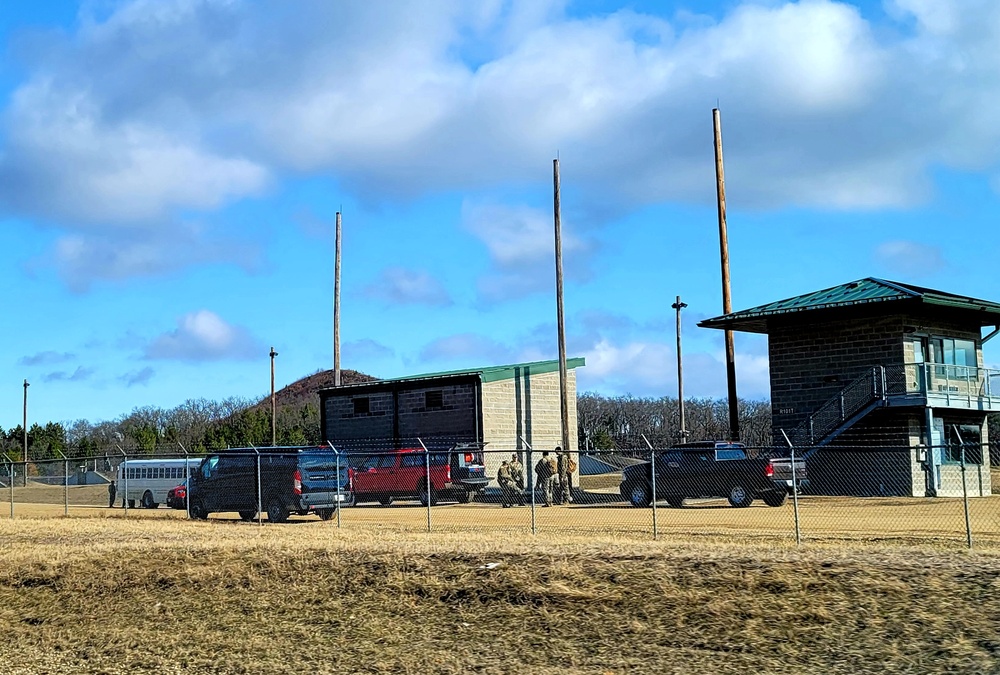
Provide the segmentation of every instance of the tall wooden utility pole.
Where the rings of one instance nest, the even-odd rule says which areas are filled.
[[[275,358],[278,354],[272,345],[270,352],[271,393],[271,417],[272,447],[276,446],[276,410],[275,387]]]
[[[685,410],[683,387],[682,353],[681,336],[681,310],[688,304],[681,302],[681,297],[678,295],[675,302],[671,306],[676,312],[676,341],[678,385],[679,423],[680,427],[679,432],[681,442],[686,441],[688,434],[686,429]]]
[[[341,386],[340,345],[340,291],[341,269],[341,214],[339,210],[336,214],[335,253],[334,309],[333,329],[334,377],[334,386]]]
[[[715,159],[717,186],[718,219],[719,225],[723,295],[723,312],[726,316],[732,312],[730,284],[728,241],[726,217],[725,186],[722,147],[720,111],[715,107],[713,114]],[[734,338],[732,329],[725,329],[725,336],[730,427],[730,440],[738,441],[740,437],[738,404],[736,380]]]
[[[555,248],[558,342],[561,422],[561,446],[564,453],[569,453],[571,449],[570,445],[568,383],[563,298],[563,277],[561,231],[560,180],[558,159],[553,159],[554,200],[554,226]],[[559,480],[562,486],[569,486],[569,477],[567,471],[568,461],[559,462],[561,468]],[[561,498],[565,501],[570,497],[565,490]]]

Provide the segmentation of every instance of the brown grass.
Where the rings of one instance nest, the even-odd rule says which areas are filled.
[[[512,538],[480,533],[393,533],[386,530],[338,529],[333,522],[260,527],[236,522],[187,522],[169,518],[0,520],[0,624],[6,628],[0,646],[2,672],[144,673],[199,672],[254,673],[347,672],[438,673],[531,673],[990,672],[1000,671],[1000,556],[875,545],[789,547],[681,539],[659,542],[566,534]]]

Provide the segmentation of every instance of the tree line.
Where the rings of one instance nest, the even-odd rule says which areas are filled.
[[[200,453],[228,447],[265,447],[271,445],[271,419],[269,401],[233,397],[218,401],[191,399],[172,409],[143,406],[117,419],[94,424],[85,420],[63,423],[32,424],[28,430],[28,455],[31,460],[41,462],[69,457],[79,458],[162,453]],[[680,409],[676,397],[605,396],[586,392],[577,398],[578,429],[580,448],[599,450],[643,450],[646,446],[643,435],[656,447],[667,447],[681,440]],[[321,441],[319,401],[309,399],[276,406],[276,445],[319,445]],[[729,413],[726,399],[685,399],[685,421],[687,440],[728,439]],[[765,447],[773,445],[770,403],[758,400],[739,400],[740,440],[750,446]],[[11,461],[22,462],[23,428],[19,425],[6,431],[0,427],[0,451]],[[1000,439],[1000,415],[989,415],[989,438]]]

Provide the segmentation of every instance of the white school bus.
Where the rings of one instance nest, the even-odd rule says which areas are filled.
[[[116,480],[117,495],[121,498],[123,505],[127,502],[129,508],[133,508],[137,502],[144,508],[155,508],[166,501],[168,491],[184,482],[188,476],[198,470],[202,457],[195,458],[141,459],[123,461],[117,469]]]

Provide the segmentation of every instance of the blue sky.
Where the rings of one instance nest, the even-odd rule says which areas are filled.
[[[0,427],[20,424],[23,380],[29,379],[29,422],[113,419],[141,406],[173,407],[190,398],[261,397],[269,388],[269,347],[275,346],[278,387],[332,365],[333,221],[344,210],[342,365],[382,377],[556,357],[551,170],[557,153],[561,162],[568,352],[588,358],[578,387],[608,394],[675,395],[674,296],[684,299],[685,392],[690,396],[725,396],[723,335],[694,324],[722,312],[710,111],[722,107],[734,309],[740,309],[874,275],[995,301],[1000,179],[1000,5],[990,0],[890,0],[880,2],[630,2],[531,0],[346,2],[258,0],[56,1],[6,4],[0,16],[0,282],[7,298],[0,390]],[[766,338],[737,333],[738,388],[747,398],[767,397]],[[1000,363],[992,342],[986,361]]]

